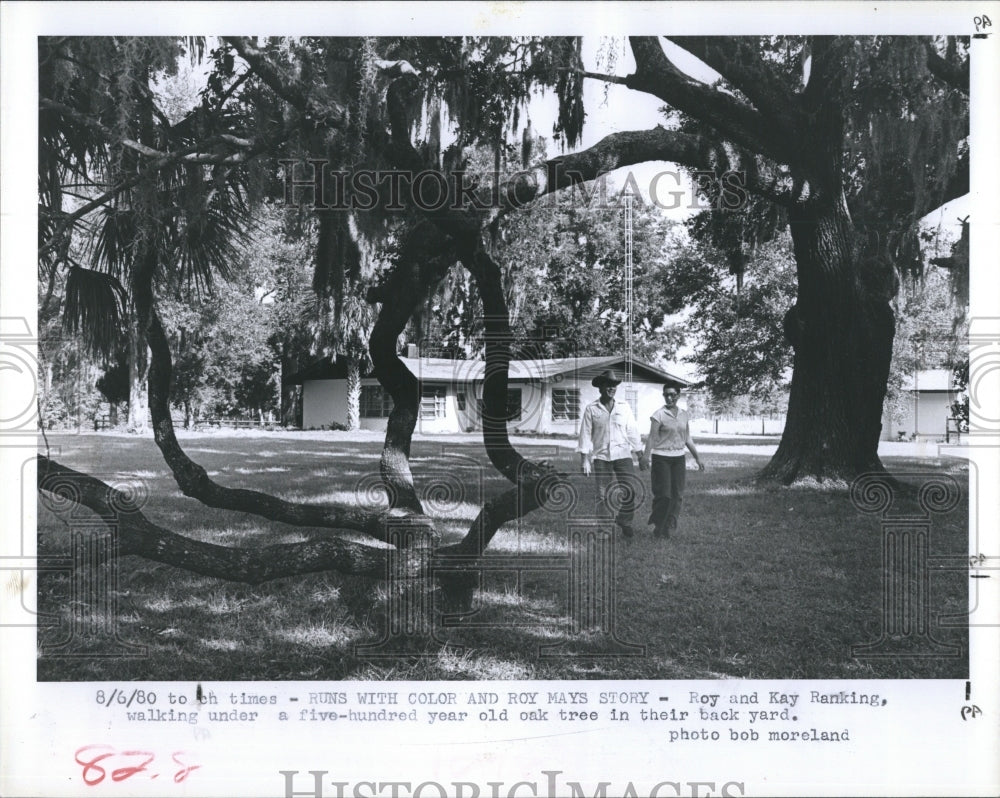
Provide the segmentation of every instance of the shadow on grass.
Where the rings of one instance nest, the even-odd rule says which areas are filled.
[[[934,638],[961,649],[960,656],[853,657],[851,647],[877,640],[884,628],[882,534],[879,519],[857,512],[845,490],[800,485],[790,488],[755,485],[751,478],[766,456],[722,452],[706,454],[707,473],[690,473],[680,530],[668,541],[654,541],[643,529],[632,544],[614,540],[614,572],[591,551],[570,544],[573,531],[593,523],[594,489],[590,479],[572,478],[580,502],[558,513],[539,511],[501,530],[489,552],[501,566],[483,573],[470,615],[445,619],[434,587],[405,587],[330,573],[279,580],[256,587],[222,582],[132,557],[97,571],[94,582],[117,581],[114,612],[117,639],[147,649],[142,657],[100,656],[117,650],[106,623],[89,617],[88,585],[57,571],[40,575],[39,610],[55,615],[59,625],[40,629],[39,680],[564,679],[832,678],[963,678],[967,673],[967,628],[940,623],[940,618],[967,613],[967,572],[954,567],[968,552],[967,490],[953,512],[933,518],[929,544],[929,601],[925,609]],[[181,496],[169,476],[156,467],[158,454],[148,441],[118,437],[95,452],[77,438],[64,459],[67,465],[101,472],[101,463],[113,462],[118,475],[141,474],[149,489],[148,516],[184,534],[233,546],[258,546],[316,533],[205,507]],[[202,464],[226,468],[221,480],[230,485],[301,496],[345,499],[357,493],[357,480],[377,469],[379,443],[338,448],[336,460],[326,459],[325,445],[304,447],[299,441],[271,441],[259,471],[240,450],[248,441],[216,437]],[[477,444],[438,444],[416,442],[413,455],[425,459],[415,476],[446,544],[460,539],[481,499],[506,487]],[[64,557],[70,545],[67,524],[40,506],[40,550]],[[968,466],[952,458],[936,461],[886,458],[890,470],[950,472],[965,487]],[[416,633],[384,640],[392,614],[401,608],[424,607]],[[574,453],[544,453],[568,474],[577,468]],[[647,496],[636,517],[644,521],[649,508]],[[544,567],[518,567],[534,556]]]

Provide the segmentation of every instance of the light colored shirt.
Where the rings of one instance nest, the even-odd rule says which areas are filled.
[[[651,422],[652,453],[661,456],[683,456],[685,452],[685,446],[690,441],[689,418],[687,412],[678,408],[672,415],[664,405],[651,416]]]
[[[592,455],[593,459],[608,461],[631,458],[633,452],[639,451],[642,447],[638,426],[627,402],[616,400],[610,412],[598,399],[587,405],[583,414],[577,452],[587,455]]]

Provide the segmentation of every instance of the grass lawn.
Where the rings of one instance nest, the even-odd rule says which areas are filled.
[[[554,555],[561,564],[542,570],[484,572],[472,614],[443,623],[436,602],[432,633],[416,634],[366,652],[357,647],[382,641],[395,588],[377,580],[328,573],[284,579],[254,587],[211,579],[131,556],[95,570],[89,582],[58,571],[40,573],[39,608],[53,623],[39,629],[38,680],[641,679],[769,678],[964,678],[967,674],[967,630],[960,621],[968,606],[968,575],[961,567],[968,552],[967,464],[956,459],[885,457],[891,471],[951,473],[964,488],[957,509],[932,519],[928,617],[934,639],[961,648],[960,656],[935,654],[922,645],[905,657],[852,657],[851,646],[878,640],[882,629],[883,573],[881,521],[854,508],[845,487],[815,484],[787,488],[755,486],[748,480],[769,456],[758,447],[702,444],[706,473],[690,471],[679,533],[667,542],[653,541],[643,525],[650,498],[637,511],[637,540],[614,545],[614,576],[602,595],[582,594],[597,604],[598,620],[581,631],[569,563],[585,555],[568,541],[593,508],[594,484],[581,476],[573,478],[580,502],[566,510],[538,511],[500,531],[489,551],[509,564],[512,555]],[[373,436],[216,433],[184,437],[185,450],[222,484],[268,491],[293,500],[373,502],[381,440]],[[151,440],[118,435],[49,435],[53,459],[107,480],[138,479],[149,488],[144,511],[152,521],[186,535],[238,548],[305,540],[324,531],[291,527],[204,506],[182,496]],[[506,487],[476,439],[424,439],[413,442],[412,468],[429,514],[437,519],[444,543],[459,539],[477,513],[480,499]],[[69,555],[71,523],[41,502],[38,525],[40,555]],[[104,624],[87,625],[94,610],[86,595],[98,581],[112,580],[118,641]],[[575,474],[579,462],[565,441],[519,442],[523,451]],[[145,646],[145,655],[121,657],[131,646]],[[580,565],[601,570],[598,556]]]

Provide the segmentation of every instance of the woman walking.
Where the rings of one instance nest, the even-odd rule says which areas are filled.
[[[648,524],[654,525],[653,538],[667,539],[676,530],[683,499],[686,466],[685,447],[691,451],[700,471],[704,471],[704,465],[691,438],[687,413],[676,406],[681,389],[679,385],[669,382],[663,389],[664,405],[651,416],[650,432],[640,462],[641,466],[649,465],[649,459],[652,454],[651,473],[651,484],[653,496],[652,509]]]

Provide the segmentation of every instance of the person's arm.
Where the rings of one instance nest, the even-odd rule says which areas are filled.
[[[628,417],[626,423],[626,432],[631,452],[638,458],[641,467],[642,462],[643,446],[637,422],[629,408]]]
[[[650,418],[650,430],[644,450],[640,457],[640,466],[645,467],[649,466],[651,452],[653,447],[653,441],[659,430],[660,424],[655,418]]]
[[[701,460],[690,433],[689,423],[685,421],[686,441],[686,445],[692,454],[698,466],[699,471],[704,471],[705,469],[704,463]]]
[[[585,475],[589,476],[591,472],[591,455],[593,447],[592,436],[592,418],[588,406],[584,410],[577,450],[581,458],[581,467],[582,471]]]

